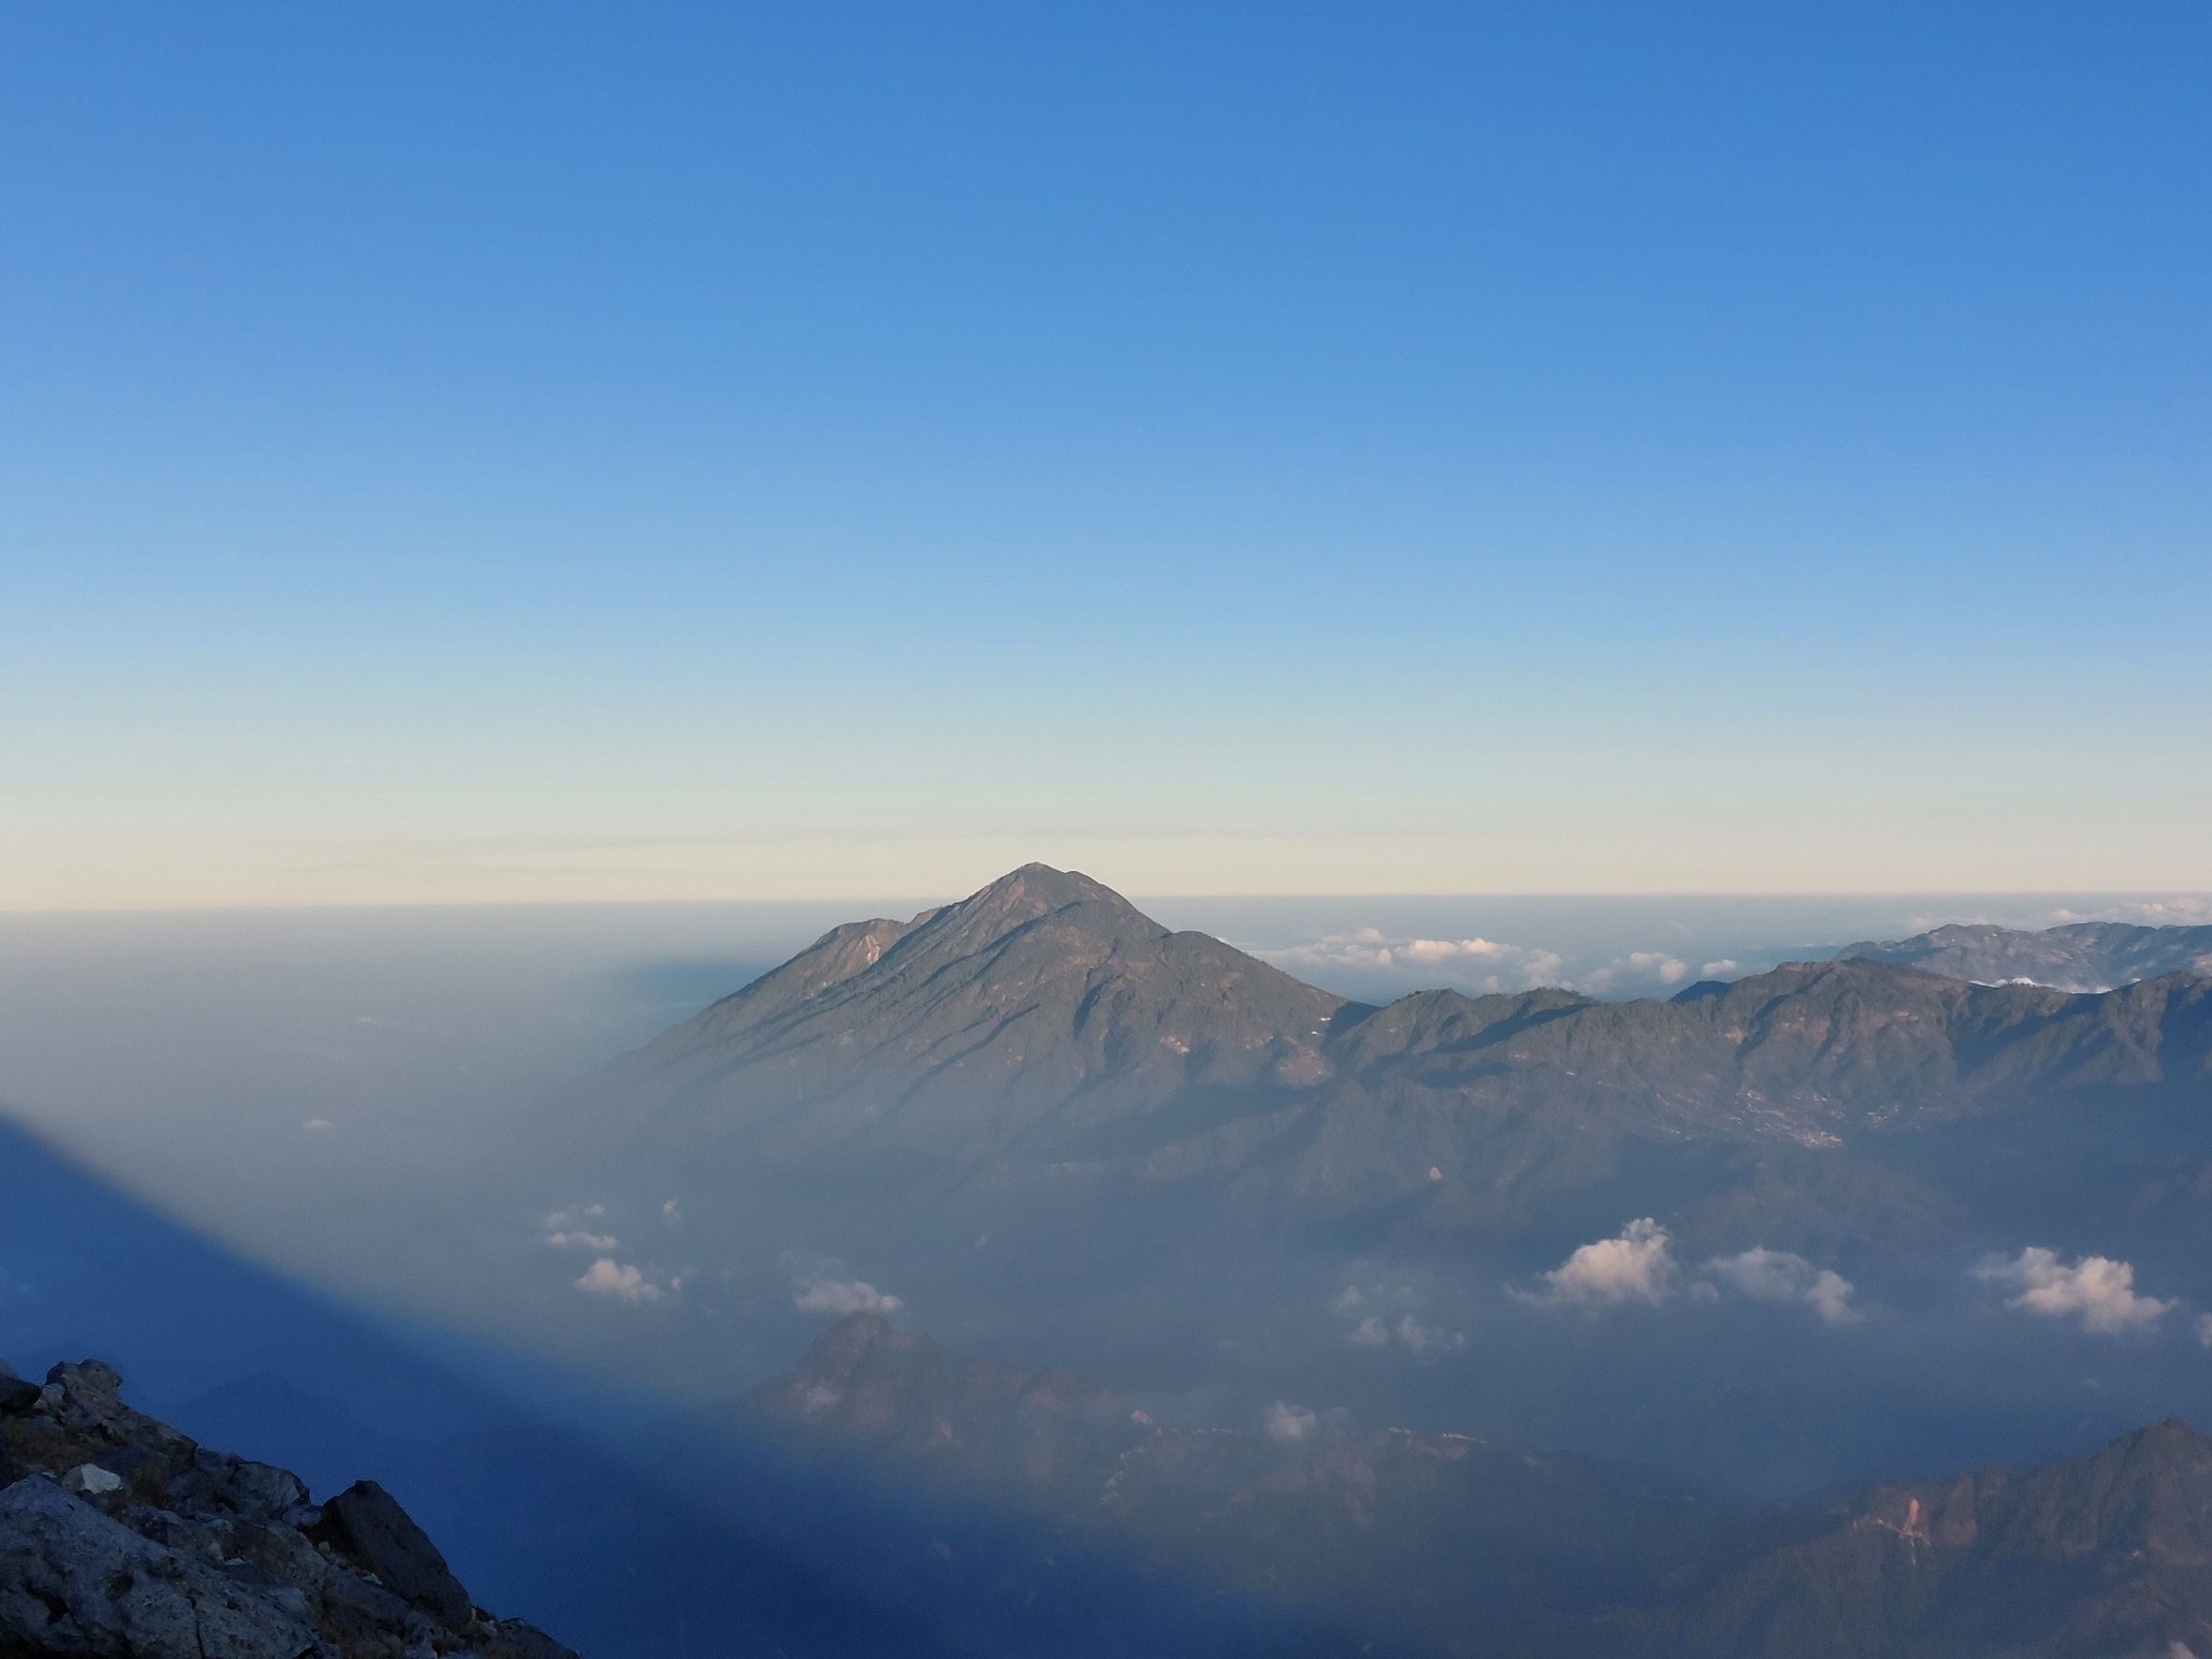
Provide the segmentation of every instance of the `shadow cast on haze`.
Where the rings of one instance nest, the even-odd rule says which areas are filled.
[[[1026,1521],[798,1464],[725,1424],[580,1383],[502,1354],[438,1353],[441,1341],[336,1303],[244,1261],[130,1199],[0,1119],[0,1354],[27,1375],[62,1360],[98,1356],[118,1366],[136,1403],[211,1446],[296,1470],[319,1496],[368,1477],[390,1489],[431,1535],[479,1601],[514,1609],[598,1659],[728,1654],[1335,1653],[1353,1644],[1202,1587],[1139,1578]]]

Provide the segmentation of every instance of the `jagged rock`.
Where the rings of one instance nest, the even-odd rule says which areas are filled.
[[[0,1414],[14,1415],[28,1411],[39,1402],[42,1392],[38,1385],[20,1376],[4,1361],[0,1361]]]
[[[186,1435],[124,1404],[114,1370],[91,1361],[55,1367],[45,1387],[9,1391],[22,1404],[0,1426],[0,1659],[575,1659],[569,1651],[521,1621],[500,1623],[479,1614],[436,1549],[383,1489],[365,1481],[320,1509],[289,1471],[201,1448]]]
[[[78,1363],[60,1363],[49,1370],[46,1393],[57,1418],[73,1427],[113,1422],[124,1410],[120,1398],[122,1377],[112,1367],[93,1359]]]
[[[389,1590],[417,1608],[458,1628],[470,1623],[473,1602],[434,1545],[386,1490],[373,1481],[360,1481],[325,1505],[316,1535],[363,1563]]]
[[[289,1471],[202,1448],[195,1459],[190,1477],[194,1486],[204,1493],[204,1504],[226,1512],[262,1521],[278,1519],[307,1505],[309,1495],[305,1484]]]
[[[22,1649],[35,1654],[120,1655],[134,1659],[298,1659],[315,1647],[315,1632],[300,1614],[235,1585],[221,1570],[149,1540],[45,1478],[33,1476],[0,1492],[0,1651]]]
[[[397,1633],[403,1646],[409,1634],[423,1623],[421,1615],[389,1590],[346,1572],[332,1571],[323,1594],[323,1629],[326,1637],[344,1652],[375,1649],[382,1640]]]

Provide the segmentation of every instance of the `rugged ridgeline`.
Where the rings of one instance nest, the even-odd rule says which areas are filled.
[[[1951,924],[1900,940],[1858,942],[1840,952],[1841,958],[1890,963],[1986,984],[2027,982],[2066,991],[2091,993],[2173,974],[2212,976],[2212,925],[2147,925],[2091,921],[2040,930],[2022,930],[1988,924]]]
[[[432,1543],[380,1486],[361,1482],[319,1506],[291,1473],[211,1450],[121,1402],[121,1378],[105,1364],[56,1365],[42,1388],[0,1366],[0,1653],[7,1659],[376,1659],[433,1654],[496,1659],[575,1659],[569,1650],[521,1621],[500,1621],[477,1608]]]
[[[1612,1651],[1624,1656],[1695,1653],[1723,1659],[2166,1659],[2212,1652],[2212,1441],[2176,1419],[2132,1433],[2088,1457],[2026,1470],[1988,1469],[1939,1484],[1878,1491],[1855,1505],[1841,1524],[1815,1538],[1762,1555],[1690,1608],[1658,1620],[1620,1620]]]
[[[2024,984],[1985,985],[1866,958],[1788,966],[1727,985],[1700,984],[1669,1002],[1601,1003],[1557,989],[1475,997],[1436,990],[1376,1008],[1342,1001],[1203,935],[1168,932],[1089,879],[1032,865],[958,903],[908,921],[848,925],[591,1081],[586,1114],[609,1165],[732,1175],[749,1169],[866,1162],[1043,1191],[1099,1175],[1218,1184],[1227,1200],[1279,1218],[1390,1213],[1453,1224],[1515,1226],[1545,1197],[1616,1178],[1627,1148],[1825,1149],[2083,1100],[2200,1101],[2212,1083],[2212,980],[2170,976],[2092,997]],[[1901,1211],[1934,1201],[1907,1195],[1889,1201],[1880,1225],[1893,1235]]]
[[[2212,1443],[2177,1421],[2135,1433],[2090,1457],[2023,1471],[1987,1470],[1933,1486],[1878,1490],[1833,1515],[1728,1510],[1709,1498],[1642,1476],[1457,1435],[1362,1430],[1284,1406],[1250,1432],[1165,1427],[1096,1382],[950,1355],[927,1337],[894,1332],[877,1316],[852,1316],[822,1334],[792,1377],[761,1392],[753,1411],[793,1436],[1041,1510],[1084,1541],[1117,1542],[1151,1564],[1278,1600],[1367,1640],[1449,1655],[1616,1655],[1620,1659],[2078,1659],[2212,1652]]]

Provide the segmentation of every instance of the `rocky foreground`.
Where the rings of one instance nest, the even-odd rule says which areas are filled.
[[[0,1363],[0,1659],[88,1656],[101,1659],[576,1659],[570,1650],[523,1621],[496,1619],[477,1608],[432,1543],[383,1488],[364,1480],[319,1506],[295,1475],[211,1449],[121,1402],[122,1378],[105,1363],[56,1365],[41,1387]]]

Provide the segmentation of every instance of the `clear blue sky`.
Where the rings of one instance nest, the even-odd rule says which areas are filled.
[[[0,907],[960,891],[1034,855],[1146,892],[2212,888],[2212,9],[2203,5],[34,5],[8,11],[0,62]]]

